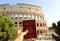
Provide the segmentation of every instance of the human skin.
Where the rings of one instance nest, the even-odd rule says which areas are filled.
[[[22,28],[18,29],[15,36],[14,41],[23,41],[23,36],[27,34],[28,32],[28,30],[27,30],[23,32]]]

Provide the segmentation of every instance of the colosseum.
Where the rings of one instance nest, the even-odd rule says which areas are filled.
[[[47,35],[48,31],[48,28],[46,22],[44,18],[44,13],[43,15],[42,7],[34,5],[29,4],[25,4],[19,3],[15,5],[5,4],[0,5],[0,13],[4,14],[3,15],[8,17],[12,19],[15,23],[15,28],[18,29],[21,27],[22,27],[22,21],[25,20],[31,20],[35,19],[36,21],[36,25],[37,33],[37,37],[40,37],[42,35]]]

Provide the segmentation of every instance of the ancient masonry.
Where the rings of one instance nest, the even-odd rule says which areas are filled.
[[[22,27],[22,22],[23,20],[27,20],[30,19],[28,20],[35,19],[36,21],[37,36],[39,37],[39,35],[47,35],[48,29],[46,22],[44,18],[44,15],[42,11],[42,8],[38,6],[29,4],[19,4],[19,3],[15,5],[5,4],[0,5],[0,13],[4,14],[3,15],[8,17],[12,19],[15,23],[15,25],[16,29]]]

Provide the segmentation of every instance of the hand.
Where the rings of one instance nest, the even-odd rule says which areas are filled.
[[[22,28],[21,27],[20,29],[18,29],[15,36],[14,41],[23,41],[23,36],[27,34],[28,32],[28,31],[27,29],[24,33]]]

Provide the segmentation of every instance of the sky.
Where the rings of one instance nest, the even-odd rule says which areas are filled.
[[[52,24],[54,21],[55,23],[60,20],[60,0],[0,0],[0,4],[12,4],[13,5],[19,3],[20,3],[33,4],[34,5],[41,6],[43,11],[44,17],[47,23],[47,27],[48,25],[49,27],[53,25]]]

